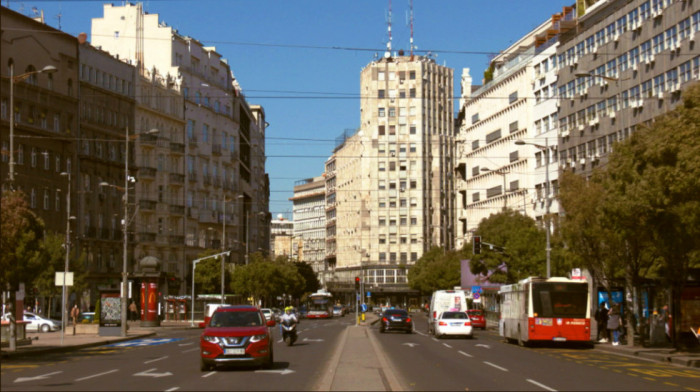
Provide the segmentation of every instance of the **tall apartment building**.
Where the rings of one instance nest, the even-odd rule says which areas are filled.
[[[482,219],[506,209],[516,210],[543,223],[548,201],[550,214],[558,214],[558,204],[551,196],[557,177],[556,155],[558,115],[556,54],[558,22],[563,15],[559,14],[531,31],[493,59],[489,69],[493,78],[474,89],[468,68],[463,71],[461,88],[460,111],[458,118],[459,134],[456,148],[459,198],[456,231],[458,249],[468,243]],[[550,185],[550,197],[545,196],[548,180]]]
[[[680,103],[680,94],[683,86],[700,79],[700,58],[697,54],[695,42],[700,25],[700,3],[688,1],[636,0],[632,1],[599,1],[577,12],[573,22],[576,28],[561,36],[558,50],[560,111],[559,118],[559,160],[562,170],[570,170],[588,177],[595,167],[604,166],[615,142],[626,139],[639,125],[649,123],[657,116],[672,109]]]
[[[78,158],[76,162],[77,174],[73,179],[74,189],[71,198],[77,201],[73,213],[77,218],[73,223],[76,234],[74,245],[85,261],[89,289],[82,304],[96,304],[100,290],[119,290],[123,268],[124,208],[125,167],[126,149],[125,129],[134,129],[136,109],[136,68],[83,41],[79,46],[80,127],[77,131],[78,139],[76,146]],[[129,166],[136,170],[136,157],[140,157],[133,143],[129,143]],[[129,206],[135,202],[133,188],[130,193]],[[129,248],[132,253],[135,238],[132,234]],[[134,264],[128,262],[127,269]]]
[[[319,279],[323,283],[325,267],[325,239],[326,227],[325,204],[325,179],[323,175],[298,181],[294,184],[294,196],[290,199],[293,203],[293,241],[297,249],[298,260],[309,264]]]
[[[419,56],[406,56],[400,51],[398,55],[390,53],[366,66],[361,73],[361,123],[359,131],[343,140],[326,163],[327,199],[329,210],[327,225],[335,234],[327,251],[327,258],[332,268],[327,284],[332,291],[350,290],[354,276],[362,276],[366,291],[372,292],[372,301],[405,305],[418,300],[417,294],[408,288],[407,269],[432,246],[454,247],[454,238],[452,226],[454,212],[453,163],[452,154],[454,143],[452,110],[453,70],[439,65],[431,58]]]
[[[234,250],[232,260],[243,262],[247,251],[267,250],[269,245],[269,180],[265,172],[265,157],[264,140],[266,123],[263,107],[248,104],[226,60],[212,47],[205,46],[194,38],[181,35],[174,29],[158,19],[158,14],[145,14],[140,4],[127,3],[121,6],[104,4],[104,16],[92,20],[92,43],[121,57],[130,59],[142,77],[179,89],[184,99],[180,111],[184,128],[173,128],[175,112],[168,99],[154,89],[149,99],[167,107],[168,123],[156,123],[145,118],[136,125],[136,132],[142,133],[161,124],[165,129],[158,133],[157,144],[161,148],[148,154],[144,172],[140,170],[138,175],[151,178],[137,187],[137,199],[151,208],[138,211],[139,228],[149,241],[139,242],[135,257],[155,254],[180,281],[185,280],[190,272],[189,263],[205,248]],[[171,168],[159,176],[148,168]],[[173,251],[170,245],[180,245],[180,252]],[[135,138],[137,147],[146,141]]]
[[[270,247],[273,257],[282,256],[286,256],[296,262],[298,256],[297,249],[294,245],[293,238],[294,222],[286,219],[280,214],[276,219],[271,220],[270,227]]]
[[[28,197],[30,209],[45,222],[47,232],[66,233],[66,192],[69,186],[68,176],[60,176],[61,172],[71,173],[71,183],[77,181],[78,173],[76,166],[76,141],[79,118],[79,68],[78,39],[5,7],[0,7],[2,34],[0,55],[1,71],[0,105],[2,164],[0,175],[3,190],[15,189],[23,191]],[[48,66],[55,66],[56,72],[38,72]],[[72,202],[71,216],[75,214],[78,203]]]

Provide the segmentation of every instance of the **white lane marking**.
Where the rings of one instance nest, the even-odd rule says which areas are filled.
[[[469,357],[473,357],[473,356],[467,353],[462,351],[459,351],[457,352],[465,356]]]
[[[274,373],[278,374],[283,375],[294,373],[295,373],[295,371],[290,369],[284,369],[280,370],[255,370],[255,373]]]
[[[440,342],[439,341],[437,338],[433,337],[432,340],[436,342]]]
[[[452,348],[453,347],[445,343],[443,343],[444,346],[448,348]]]
[[[217,373],[215,372],[217,371],[214,371],[210,372],[204,375],[202,375],[202,378],[205,378],[210,376]]]
[[[178,344],[178,346],[183,347],[181,346],[186,346],[194,344],[194,342],[189,342],[191,343],[186,343]]]
[[[186,353],[199,350],[201,348],[197,347],[195,348],[190,349],[180,352],[182,353]]]
[[[153,368],[142,372],[132,374],[134,375],[132,376],[141,376],[152,377],[156,378],[165,377],[173,375],[171,372],[157,373],[153,373],[153,371],[157,370],[157,368]]]
[[[544,389],[549,391],[556,392],[558,391],[545,385],[535,381],[531,379],[527,379],[527,381]]]
[[[145,363],[143,364],[146,364],[162,360],[168,358],[168,356],[164,356],[159,358],[158,358],[143,362]]]
[[[428,335],[420,331],[416,330],[414,332],[422,336],[426,336]]]
[[[108,374],[113,373],[118,371],[118,369],[114,369],[109,371],[101,373],[88,376],[81,378],[76,379],[73,381],[81,381],[97,377]]]
[[[508,371],[508,369],[504,368],[489,362],[485,361],[482,362],[488,365],[503,371]]]
[[[169,392],[179,390],[179,387],[174,387],[172,388],[168,389],[164,392]]]
[[[485,344],[476,344],[475,347],[483,347],[487,349],[490,349],[490,346]]]
[[[283,341],[283,339],[281,339],[276,342],[278,343],[282,343]]]
[[[62,373],[62,371],[56,371],[58,372],[54,372],[41,375],[32,377],[23,377],[17,378],[13,383],[17,383],[29,381],[33,381],[45,379],[53,375]]]

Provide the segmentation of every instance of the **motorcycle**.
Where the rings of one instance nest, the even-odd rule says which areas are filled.
[[[297,334],[296,327],[297,323],[290,320],[286,320],[281,323],[282,331],[282,335],[283,339],[288,346],[291,346],[297,339]]]

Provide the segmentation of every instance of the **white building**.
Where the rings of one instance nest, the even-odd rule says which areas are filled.
[[[325,269],[325,241],[326,225],[325,202],[325,178],[321,176],[297,181],[294,187],[294,196],[290,199],[293,203],[293,218],[294,224],[293,241],[297,249],[298,260],[309,263],[323,285],[323,273]]]

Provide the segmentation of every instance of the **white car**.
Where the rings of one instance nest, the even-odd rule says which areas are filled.
[[[27,331],[38,331],[45,332],[56,331],[60,330],[62,322],[42,317],[31,312],[24,312],[23,320],[27,323],[25,329]],[[9,320],[9,313],[5,313],[2,317],[2,320],[5,321]]]
[[[272,309],[268,308],[262,308],[261,311],[265,317],[267,321],[272,320],[274,315]]]
[[[433,330],[436,337],[440,338],[447,335],[454,336],[465,336],[469,338],[473,338],[473,330],[470,319],[466,312],[454,311],[445,311],[438,316],[435,321]]]

